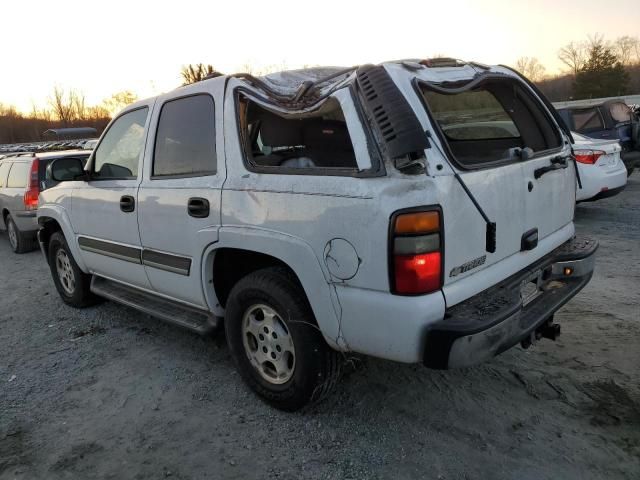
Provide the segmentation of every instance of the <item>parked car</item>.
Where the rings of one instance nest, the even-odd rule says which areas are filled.
[[[84,143],[82,148],[85,150],[93,150],[97,144],[98,143],[98,139],[89,139]]]
[[[606,140],[597,140],[572,132],[574,143],[574,154],[579,172],[580,182],[576,191],[576,202],[593,201],[617,195],[625,188],[627,181],[627,170],[620,156],[622,149],[618,142]]]
[[[630,176],[640,160],[640,120],[635,112],[621,100],[608,100],[601,104],[585,107],[571,107],[559,108],[558,112],[570,129],[591,138],[619,141],[622,148],[621,157]]]
[[[249,75],[215,77],[127,107],[110,123],[87,163],[85,178],[70,178],[68,165],[51,164],[52,177],[63,183],[40,194],[39,241],[62,301],[78,308],[102,296],[203,334],[224,327],[231,354],[244,380],[262,399],[283,410],[295,410],[328,394],[338,379],[344,351],[437,368],[464,367],[481,363],[521,342],[525,347],[541,337],[555,339],[561,330],[552,317],[592,276],[597,240],[575,236],[573,221],[576,177],[568,135],[561,130],[559,116],[533,86],[509,68],[456,62],[454,66],[432,66],[428,62],[404,61],[346,69],[310,69],[255,78]],[[500,121],[501,136],[477,124]]]
[[[83,151],[59,151],[48,153],[30,153],[8,154],[0,158],[0,231],[7,231],[8,237],[12,250],[17,253],[24,253],[37,247],[36,236],[38,225],[36,218],[39,193],[57,184],[57,182],[46,176],[47,166],[55,159],[73,159],[84,163],[88,157],[88,153]],[[71,168],[75,168],[77,163],[71,162]],[[63,164],[59,162],[59,168],[63,168]],[[83,173],[81,168],[75,173]]]

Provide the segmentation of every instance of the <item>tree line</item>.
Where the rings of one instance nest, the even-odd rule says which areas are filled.
[[[20,112],[13,106],[0,103],[0,144],[38,141],[43,139],[42,135],[47,129],[69,127],[95,127],[99,133],[105,128],[114,114],[129,104],[137,100],[137,96],[132,91],[123,91],[115,93],[97,105],[88,105],[84,93],[76,89],[65,89],[56,85],[48,98],[46,106],[42,108],[33,105],[31,111],[27,113]]]
[[[558,50],[557,57],[567,69],[563,74],[552,76],[546,74],[546,68],[534,57],[522,57],[517,60],[515,68],[538,85],[551,101],[575,100],[618,96],[640,93],[640,38],[630,36],[622,36],[612,40],[606,40],[602,34],[595,34],[582,41],[572,41]]]
[[[557,57],[567,69],[563,74],[548,76],[546,67],[535,57],[520,57],[514,67],[537,85],[553,101],[607,97],[640,93],[640,41],[638,37],[622,36],[610,41],[605,39],[603,35],[596,34],[583,41],[572,41],[558,50]],[[31,112],[25,114],[17,111],[13,106],[0,104],[0,143],[16,143],[42,140],[42,132],[51,128],[82,126],[94,127],[100,132],[104,129],[114,114],[138,98],[132,91],[117,92],[97,105],[87,105],[85,95],[79,90],[56,86],[48,98],[47,105],[40,109],[34,105]],[[180,74],[184,85],[223,75],[210,64],[199,63],[182,66]],[[248,63],[241,68],[244,72],[259,75],[286,69],[286,65],[273,65],[258,69]]]

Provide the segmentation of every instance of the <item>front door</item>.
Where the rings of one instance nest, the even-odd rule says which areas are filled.
[[[224,142],[222,123],[222,94],[225,79],[216,79],[198,83],[158,98],[152,120],[149,138],[154,139],[145,155],[144,176],[138,193],[140,233],[143,250],[142,260],[152,287],[158,293],[198,307],[207,308],[203,287],[202,268],[203,254],[209,245],[217,241],[220,222],[221,189],[225,179]]]
[[[141,176],[146,127],[153,104],[149,104],[135,107],[123,113],[111,123],[95,150],[89,163],[90,179],[86,182],[77,182],[72,195],[71,221],[84,262],[92,273],[142,288],[149,288],[149,283],[142,265],[140,238],[138,228],[138,207],[136,198]]]

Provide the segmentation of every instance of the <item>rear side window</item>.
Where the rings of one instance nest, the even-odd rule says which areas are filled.
[[[317,111],[300,114],[294,113],[287,115],[270,111],[242,95],[239,100],[239,117],[245,152],[249,165],[267,173],[275,173],[285,171],[291,173],[296,172],[309,174],[333,171],[357,171],[358,166],[354,149],[343,111],[337,99],[328,98]]]
[[[24,188],[27,186],[28,176],[30,169],[30,164],[23,162],[14,162],[9,172],[7,183],[7,188]]]
[[[175,175],[186,176],[207,175],[216,174],[215,117],[214,101],[208,94],[201,94],[169,101],[164,104],[160,114],[154,150],[153,176],[170,176]]]
[[[2,162],[4,163],[0,163],[0,188],[5,186],[6,181],[9,170],[11,164],[8,162]]]
[[[589,108],[591,109],[574,110],[572,114],[574,122],[575,130],[579,132],[586,131],[601,130],[605,128],[604,122],[598,108]]]
[[[528,148],[534,152],[542,152],[558,148],[562,145],[560,133],[548,114],[539,103],[520,83],[510,79],[492,79],[478,85],[474,89],[462,92],[452,93],[431,88],[426,84],[419,84],[421,92],[434,120],[438,125],[455,159],[463,166],[469,168],[478,168],[489,163],[521,160],[515,153],[520,149]]]

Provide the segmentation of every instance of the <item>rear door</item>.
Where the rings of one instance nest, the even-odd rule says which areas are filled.
[[[150,147],[146,155],[144,177],[138,193],[140,234],[143,249],[142,260],[151,285],[156,292],[199,307],[207,307],[203,290],[202,265],[203,255],[208,246],[217,241],[220,222],[221,189],[226,176],[222,119],[224,79],[215,79],[196,84],[160,97],[157,102],[150,133]]]
[[[575,201],[575,179],[574,166],[567,158],[570,150],[554,121],[526,85],[515,79],[503,75],[478,84],[471,90],[432,89],[428,84],[420,84],[419,90],[423,97],[431,119],[437,131],[442,152],[456,170],[491,222],[496,223],[495,250],[487,239],[485,222],[462,187],[450,177],[446,181],[451,182],[441,200],[444,215],[445,243],[444,291],[448,304],[454,304],[470,294],[476,293],[530,264],[570,237],[573,232],[572,220]],[[455,283],[481,271],[485,271],[484,282],[474,281],[471,290],[454,287]]]

